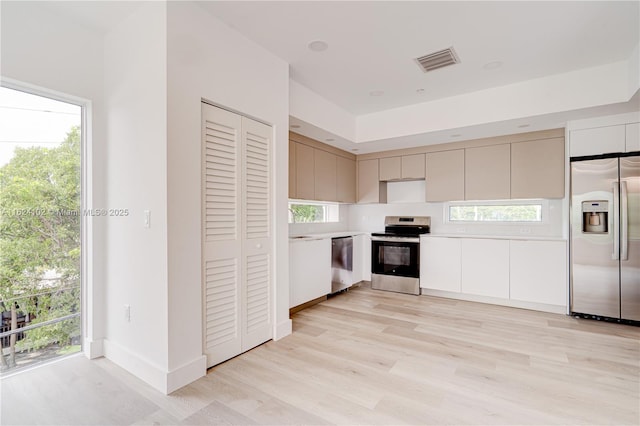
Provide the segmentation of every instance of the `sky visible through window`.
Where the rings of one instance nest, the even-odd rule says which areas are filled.
[[[51,148],[60,145],[72,127],[81,125],[81,107],[76,105],[58,101],[3,87],[0,87],[0,168],[8,163],[13,156],[16,147],[42,146]]]

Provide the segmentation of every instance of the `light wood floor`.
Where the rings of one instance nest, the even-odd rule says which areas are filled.
[[[293,315],[294,334],[277,342],[270,342],[218,366],[205,377],[167,397],[160,394],[105,359],[89,361],[79,356],[2,381],[0,424],[12,424],[414,424],[544,425],[553,424],[640,424],[640,328],[571,318],[566,316],[452,300],[375,291],[363,286]]]

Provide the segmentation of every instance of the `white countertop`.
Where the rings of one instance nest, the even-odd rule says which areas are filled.
[[[335,238],[345,237],[359,235],[369,235],[369,233],[361,231],[340,231],[342,232],[320,233],[303,234],[299,236],[290,236],[288,240],[292,243],[295,242],[315,240]]]

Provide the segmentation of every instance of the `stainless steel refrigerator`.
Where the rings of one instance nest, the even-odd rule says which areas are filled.
[[[602,156],[595,158],[571,158],[571,294],[570,301],[572,313],[592,316],[635,321],[640,321],[640,155],[629,155],[623,154]]]

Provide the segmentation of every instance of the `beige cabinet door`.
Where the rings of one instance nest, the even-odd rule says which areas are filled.
[[[401,179],[425,179],[425,154],[416,154],[414,155],[407,155],[401,157]]]
[[[426,202],[453,201],[465,199],[465,172],[464,168],[465,164],[465,154],[464,149],[429,153],[426,156]]]
[[[369,160],[362,160],[357,162],[357,171],[358,199],[358,203],[380,203],[379,163],[377,159],[371,159]]]
[[[315,179],[314,172],[315,168],[314,153],[314,148],[296,142],[296,199],[304,199],[313,200],[315,193]]]
[[[465,149],[465,200],[495,200],[508,199],[511,197],[510,190],[510,144],[502,144],[482,147],[470,148]]]
[[[315,149],[314,156],[314,167],[315,171],[314,175],[315,185],[314,199],[321,201],[336,201],[336,155],[319,149]]]
[[[339,156],[336,156],[336,198],[338,202],[349,203],[356,203],[356,161]]]
[[[401,171],[401,157],[389,157],[385,158],[379,158],[379,181],[384,181],[397,180],[401,179],[402,174]]]
[[[289,198],[295,199],[297,194],[296,187],[297,180],[296,179],[296,146],[297,144],[293,141],[289,141]]]
[[[517,199],[538,198],[563,198],[565,191],[565,153],[564,138],[554,138],[552,139],[538,140],[515,143],[511,144],[511,198]]]

